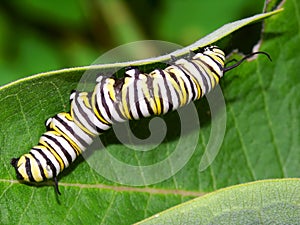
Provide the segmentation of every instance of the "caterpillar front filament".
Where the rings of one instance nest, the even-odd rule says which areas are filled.
[[[219,82],[225,72],[237,66],[245,59],[254,54],[262,53],[270,56],[263,52],[257,52],[245,57],[239,62],[232,66],[224,68],[225,56],[224,52],[215,46],[210,46],[205,48],[197,53],[189,59],[182,58],[177,60],[173,60],[172,64],[164,69],[156,69],[148,74],[141,72],[137,67],[130,67],[126,69],[124,78],[104,77],[100,75],[97,79],[95,87],[92,92],[81,92],[73,91],[70,96],[71,107],[69,113],[60,113],[48,119],[46,123],[47,131],[41,137],[37,146],[34,146],[29,153],[23,155],[19,158],[12,158],[11,163],[16,170],[17,178],[21,180],[33,182],[40,182],[49,179],[54,179],[57,192],[59,193],[58,188],[57,176],[77,158],[93,141],[95,137],[109,129],[114,123],[121,122],[128,120],[135,120],[153,115],[161,115],[176,109],[202,97],[213,89]]]

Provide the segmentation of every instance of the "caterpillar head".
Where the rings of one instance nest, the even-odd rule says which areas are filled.
[[[31,155],[29,154],[25,154],[18,158],[14,158],[11,160],[11,164],[15,169],[17,177],[17,179],[26,181],[27,182],[40,182],[46,179],[47,179],[45,175],[40,173],[44,173],[39,170],[39,164],[35,158]]]
[[[53,171],[50,167],[50,166],[45,163],[41,162],[35,158],[32,154],[25,154],[18,158],[12,158],[11,161],[11,165],[15,168],[16,174],[18,180],[22,180],[28,182],[40,182],[53,178],[53,179],[55,183],[55,187],[58,194],[60,194],[59,190],[58,189],[58,182],[55,174],[55,177]]]
[[[21,169],[19,164],[18,166],[18,163],[20,159],[21,158],[12,158],[11,161],[11,165],[15,168],[16,174],[18,180],[24,180],[24,176],[22,174],[23,169],[22,167]],[[20,172],[19,169],[19,167],[20,168]]]

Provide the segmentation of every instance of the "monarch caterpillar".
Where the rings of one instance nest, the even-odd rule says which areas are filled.
[[[196,54],[188,59],[182,58],[175,60],[168,66],[164,69],[156,69],[148,74],[143,73],[136,67],[129,67],[125,70],[125,74],[124,78],[105,77],[101,76],[97,78],[95,87],[92,92],[81,92],[73,91],[70,96],[70,112],[66,113],[60,113],[51,118],[46,121],[46,126],[47,130],[40,138],[38,145],[31,148],[30,152],[21,156],[20,158],[13,158],[10,163],[15,169],[18,179],[30,182],[39,182],[53,178],[56,190],[59,195],[57,176],[67,167],[92,143],[94,138],[107,130],[115,123],[133,119],[135,120],[152,115],[160,115],[179,108],[193,101],[202,97],[209,92],[218,84],[224,73],[238,66],[246,59],[255,54],[264,54],[271,58],[266,52],[256,52],[246,56],[242,60],[231,66],[225,68],[225,55],[223,51],[216,46],[210,46],[197,51]]]

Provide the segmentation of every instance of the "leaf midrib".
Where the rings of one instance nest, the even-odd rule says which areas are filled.
[[[76,187],[82,189],[98,189],[109,190],[117,192],[133,192],[146,193],[153,194],[174,195],[178,195],[184,197],[188,196],[191,197],[198,197],[207,194],[206,192],[192,191],[183,190],[177,189],[163,189],[146,187],[144,188],[125,186],[118,186],[99,184],[93,184],[71,183],[67,183],[61,182],[60,181],[59,186],[66,187]],[[6,183],[17,184],[24,185],[19,183],[19,181],[15,180],[0,179],[0,183]],[[50,180],[49,182],[45,182],[45,183],[52,187],[52,183]]]

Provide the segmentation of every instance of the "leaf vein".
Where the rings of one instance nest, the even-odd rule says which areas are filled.
[[[271,141],[274,147],[276,157],[278,161],[281,172],[281,176],[286,177],[287,177],[287,173],[284,166],[283,165],[283,160],[280,153],[278,145],[276,139],[274,131],[274,129],[272,121],[270,114],[270,112],[267,101],[266,93],[263,87],[263,85],[262,74],[260,65],[257,60],[256,62],[257,64],[257,70],[258,82],[261,90],[260,91],[262,95],[263,100],[263,104],[268,126],[270,133],[271,137]]]
[[[236,114],[235,114],[233,109],[229,103],[229,110],[232,115],[234,126],[236,129],[238,137],[239,140],[241,145],[241,149],[246,161],[246,164],[250,172],[251,178],[251,179],[255,180],[257,179],[256,176],[255,172],[248,156],[248,153],[246,145],[243,139],[241,131],[238,125],[238,121],[236,119]]]

